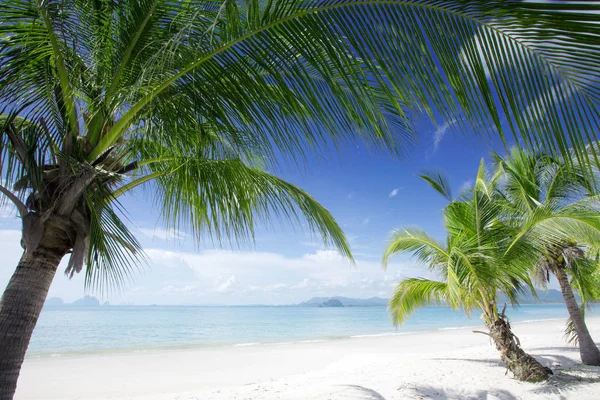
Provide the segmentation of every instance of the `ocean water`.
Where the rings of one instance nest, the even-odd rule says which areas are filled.
[[[310,307],[262,307],[126,306],[82,307],[54,306],[43,309],[29,347],[28,357],[62,356],[76,354],[179,349],[208,346],[245,346],[275,343],[329,340],[343,338],[376,335],[399,335],[417,331],[452,329],[482,325],[478,311],[470,319],[462,313],[443,307],[427,307],[419,310],[402,326],[395,328],[385,307],[314,308]],[[563,304],[545,305],[523,305],[518,308],[508,308],[507,313],[512,322],[567,318],[567,312]]]

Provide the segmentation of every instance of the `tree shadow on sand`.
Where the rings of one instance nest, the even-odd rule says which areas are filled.
[[[416,386],[409,389],[402,394],[407,398],[416,399],[449,400],[517,400],[518,398],[508,391],[503,389],[486,390],[458,391],[450,389],[443,389],[428,385],[421,386]]]
[[[358,385],[337,385],[342,388],[337,394],[341,396],[340,399],[350,399],[373,400],[386,400],[381,394],[374,390]]]
[[[504,364],[501,360],[482,358],[484,359],[479,359],[459,358],[434,358],[430,360],[441,361],[467,361],[469,362],[485,364],[489,366],[499,366],[503,368]]]
[[[577,346],[557,346],[553,347],[536,347],[531,349],[534,353],[538,351],[551,351],[551,352],[555,351],[570,352],[579,353],[579,347]],[[600,347],[600,343],[596,343],[596,347]]]
[[[546,383],[532,390],[531,393],[540,394],[551,394],[560,396],[561,399],[566,399],[569,392],[581,386],[587,385],[595,383],[600,383],[600,367],[585,365],[574,361],[567,357],[551,354],[535,354],[536,358],[544,365],[550,365],[554,373]],[[561,366],[551,366],[555,363],[559,363]]]
[[[570,392],[582,386],[600,382],[600,367],[588,366],[563,355],[548,353],[539,353],[539,351],[560,351],[564,349],[555,347],[556,348],[535,348],[531,353],[542,365],[551,368],[553,372],[548,381],[540,384],[535,384],[529,392],[533,395],[544,396],[552,395],[566,400]],[[424,399],[480,399],[484,400],[491,399],[517,399],[510,392],[503,390],[494,390],[493,392],[479,391],[471,393],[455,393],[429,386],[414,387],[415,395],[420,395]],[[435,361],[463,361],[484,364],[493,367],[505,368],[501,361],[493,359],[444,358],[439,358]]]

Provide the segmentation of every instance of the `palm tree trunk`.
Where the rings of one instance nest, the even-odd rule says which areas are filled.
[[[31,337],[58,266],[65,252],[40,246],[31,253],[25,252],[20,261],[0,300],[0,400],[11,400],[15,392],[20,371]]]
[[[553,269],[559,283],[564,300],[571,319],[576,329],[579,344],[580,356],[582,362],[589,365],[600,366],[600,351],[594,342],[590,334],[580,309],[573,293],[564,265],[560,265]]]
[[[505,318],[504,313],[501,313],[498,318],[489,328],[489,335],[492,339],[496,347],[501,353],[501,357],[506,366],[514,375],[519,381],[536,382],[547,380],[550,373],[552,373],[550,369],[543,366],[532,356],[526,353],[521,347],[518,338],[514,335],[508,322]]]

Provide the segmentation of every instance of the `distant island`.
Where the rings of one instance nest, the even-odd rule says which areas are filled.
[[[319,305],[319,307],[344,307],[340,300],[336,299],[330,299],[326,301]]]
[[[388,300],[383,298],[373,297],[365,299],[361,299],[337,296],[333,297],[314,297],[306,301],[293,305],[301,307],[362,307],[387,306]],[[554,289],[550,289],[546,291],[539,291],[537,299],[529,293],[520,297],[520,304],[543,304],[564,303],[563,298],[560,291]],[[498,304],[509,303],[505,295],[499,293]],[[576,298],[579,302],[579,297]]]
[[[46,300],[47,301],[43,304],[46,306],[59,306],[64,305],[64,302],[62,298],[54,297]]]
[[[287,306],[304,307],[384,307],[388,305],[388,299],[377,297],[373,297],[364,299],[339,296],[331,297],[314,297],[306,301],[300,303],[287,305]],[[111,305],[108,301],[101,303],[99,299],[93,296],[87,295],[82,298],[78,299],[71,303],[67,303],[62,299],[58,297],[49,298],[44,305],[53,307],[57,306],[74,307],[98,307]],[[538,299],[529,294],[521,297],[520,304],[558,304],[563,303],[563,298],[560,291],[553,289],[538,292]],[[505,295],[499,293],[498,300],[498,304],[509,303]],[[153,304],[148,307],[158,307],[158,304]],[[245,307],[252,307],[258,305],[245,305]],[[580,297],[576,296],[577,300],[580,301]],[[131,304],[120,304],[123,305],[133,305]]]
[[[51,298],[47,300],[44,304],[46,306],[61,306],[84,307],[98,307],[101,305],[99,299],[93,296],[86,295],[82,298],[78,299],[71,303],[65,303],[63,299],[56,297]],[[102,306],[108,306],[111,304],[107,301],[102,304]]]
[[[388,301],[387,299],[376,297],[365,299],[348,298],[346,297],[337,296],[335,297],[314,297],[307,301],[295,305],[297,306],[306,307],[361,307],[382,306],[386,306]]]

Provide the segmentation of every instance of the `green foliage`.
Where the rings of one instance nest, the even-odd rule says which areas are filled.
[[[88,249],[89,283],[116,273],[119,263],[130,265],[139,253],[135,240],[115,218],[118,210],[114,198],[144,184],[151,187],[168,225],[189,227],[198,237],[203,234],[219,240],[251,239],[255,222],[282,216],[294,221],[305,216],[309,226],[349,256],[345,238],[329,214],[305,193],[270,174],[279,159],[303,162],[307,153],[325,155],[331,146],[339,147],[359,142],[399,154],[410,148],[416,137],[410,116],[425,114],[431,118],[455,122],[459,128],[471,124],[479,135],[514,135],[529,146],[567,157],[575,165],[578,160],[597,159],[598,148],[584,148],[599,131],[600,55],[594,45],[599,35],[595,18],[598,2],[579,3],[438,1],[434,0],[289,0],[275,1],[193,0],[169,2],[161,0],[5,0],[0,5],[0,112],[1,117],[0,164],[4,183],[14,184],[17,194],[9,199],[32,213],[53,213],[85,187],[77,211],[90,222],[89,231],[82,229],[79,249]]]
[[[418,175],[421,178],[427,182],[430,186],[444,197],[451,202],[453,199],[452,193],[451,184],[448,178],[438,171],[439,172],[429,172]]]
[[[528,153],[520,149],[514,148],[507,157],[495,156],[499,174],[503,177],[503,184],[498,188],[502,198],[503,220],[520,231],[513,239],[513,245],[525,241],[531,242],[539,251],[538,260],[532,264],[531,275],[538,285],[545,287],[551,275],[560,272],[556,269],[565,268],[570,278],[570,284],[582,299],[580,308],[583,315],[586,306],[600,299],[599,267],[596,250],[600,242],[600,198],[597,193],[599,173],[598,168],[583,161],[569,166],[566,160],[541,153]],[[569,318],[565,332],[567,343],[578,344],[578,338],[574,323]],[[587,146],[588,151],[598,147],[597,142]]]
[[[399,284],[390,303],[390,309],[396,322],[401,324],[415,308],[428,304],[445,303],[455,308],[462,307],[468,312],[473,308],[483,309],[485,319],[489,323],[497,312],[495,306],[496,294],[503,291],[514,304],[518,301],[518,294],[528,289],[534,292],[530,277],[543,287],[556,267],[563,262],[570,277],[570,284],[582,299],[582,308],[600,300],[600,268],[598,250],[600,243],[600,198],[596,193],[599,175],[596,167],[579,163],[569,166],[564,159],[556,159],[548,155],[531,153],[515,148],[508,157],[494,156],[497,168],[491,177],[482,161],[472,190],[462,195],[460,200],[452,201],[444,210],[445,227],[448,233],[446,243],[441,244],[421,231],[413,229],[394,232],[384,255],[384,266],[394,254],[409,253],[440,276],[441,282],[418,279],[405,280]],[[421,176],[435,190],[448,199],[450,185],[440,173]],[[565,337],[571,343],[576,343],[577,337],[572,322],[568,321]]]
[[[514,148],[508,157],[494,156],[505,181],[499,188],[503,196],[504,219],[520,231],[514,241],[527,240],[533,243],[541,251],[540,258],[533,275],[540,284],[544,285],[553,271],[555,259],[560,256],[565,259],[572,286],[576,289],[585,304],[599,299],[594,288],[597,271],[597,260],[592,258],[592,249],[596,249],[600,244],[600,197],[595,191],[600,176],[596,168],[592,168],[592,177],[584,173],[589,167],[576,165],[570,169],[564,161],[541,154],[530,153]]]
[[[600,264],[598,258],[598,249],[588,249],[585,258],[579,258],[572,261],[569,269],[571,273],[571,284],[575,291],[579,293],[582,300],[580,309],[583,317],[585,318],[585,313],[587,308],[600,301]],[[565,332],[565,339],[569,344],[578,345],[579,339],[573,321],[569,318],[566,325]]]
[[[389,302],[389,309],[391,310],[394,323],[399,324],[403,323],[408,316],[414,312],[417,308],[425,305],[440,304],[447,304],[449,288],[447,283],[418,278],[404,279],[396,288]]]
[[[469,196],[459,201],[452,201],[444,210],[445,225],[448,233],[446,243],[441,244],[421,231],[414,229],[394,232],[384,254],[384,266],[392,255],[405,253],[412,254],[418,261],[427,265],[431,271],[438,275],[441,281],[433,281],[425,279],[406,279],[399,283],[389,304],[395,323],[401,323],[418,307],[430,304],[444,303],[456,309],[461,308],[470,314],[473,309],[480,309],[487,324],[491,324],[497,317],[496,301],[498,292],[505,293],[514,305],[518,302],[518,294],[532,287],[529,280],[527,262],[534,260],[537,255],[536,250],[525,241],[521,241],[509,250],[510,238],[516,236],[517,231],[500,220],[502,208],[498,205],[497,193],[493,189],[496,177],[488,177],[481,167],[475,185]]]

